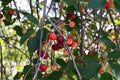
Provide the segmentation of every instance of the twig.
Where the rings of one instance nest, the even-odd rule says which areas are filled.
[[[44,56],[43,54],[42,58],[39,58],[40,64],[39,62],[35,72],[33,79],[34,80],[36,79],[39,69],[40,65],[42,64],[42,60],[43,60],[48,50],[51,45],[51,42],[50,41],[45,51],[44,52]]]
[[[3,80],[3,72],[6,78],[6,80],[8,80],[8,77],[6,73],[6,69],[4,65],[3,64],[3,60],[2,49],[1,42],[0,44],[0,48],[1,60],[1,80]],[[3,71],[4,68],[4,73]]]
[[[29,56],[16,46],[12,44],[9,43],[7,39],[9,39],[9,37],[0,36],[1,37],[3,37],[5,39],[3,39],[8,45],[12,46],[18,50],[22,53],[28,58],[29,58]],[[1,38],[1,39],[2,39],[3,38]]]
[[[32,0],[29,0],[29,2],[31,13],[33,16],[32,4]]]
[[[98,39],[97,42],[97,53],[99,50],[99,46],[100,38],[102,30],[102,13],[103,15],[102,11],[103,12],[101,8],[100,13],[100,20],[99,27],[99,31],[97,39]]]
[[[39,9],[38,11],[39,7],[39,0],[36,0],[36,7],[38,20],[38,22],[40,18],[39,13]]]
[[[118,31],[115,24],[114,20],[110,12],[110,10],[107,10],[109,14],[109,16],[111,20],[111,21],[113,24],[115,32],[116,40],[117,51],[118,50],[120,50],[120,47],[118,39]]]
[[[15,0],[13,0],[13,2],[15,6],[18,19],[20,20],[20,15],[18,10],[17,7]]]
[[[40,44],[39,44],[39,60],[40,60],[41,50],[42,50],[43,25],[44,26],[45,15],[46,16],[46,7],[47,7],[47,0],[44,0],[43,19],[42,19],[42,23],[40,27],[41,32],[40,32]],[[35,80],[39,70],[39,67],[41,65],[42,59],[41,62],[39,63],[39,66],[37,67],[34,75],[33,80]],[[43,56],[43,59],[46,54],[45,52]],[[46,52],[46,51],[45,51]]]
[[[50,11],[52,7],[53,1],[55,0],[52,0],[50,4],[50,6],[46,14],[47,16]]]

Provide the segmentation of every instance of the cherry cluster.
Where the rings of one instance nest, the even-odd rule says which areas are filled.
[[[14,10],[10,9],[9,11],[8,9],[8,15],[10,16],[14,15]],[[3,14],[1,12],[0,15],[0,19],[3,18]],[[5,23],[8,21],[5,19],[1,20]]]

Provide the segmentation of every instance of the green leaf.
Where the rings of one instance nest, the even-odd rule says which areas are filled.
[[[14,76],[14,80],[16,80],[20,79],[22,74],[24,73],[21,72],[16,72],[18,73]]]
[[[5,6],[9,4],[12,0],[0,0],[2,1],[2,5]]]
[[[65,0],[66,3],[71,5],[76,2],[73,1],[75,0]]]
[[[115,43],[114,43],[108,38],[102,37],[101,39],[107,47],[112,48],[110,49],[115,49],[116,47]]]
[[[116,74],[120,73],[120,70],[119,72],[120,68],[120,64],[116,63],[118,62],[109,61],[109,63],[111,67],[115,72]]]
[[[120,11],[120,1],[118,0],[114,0],[115,8],[119,13]]]
[[[111,58],[116,59],[120,58],[120,51],[113,51],[111,52],[107,55]]]
[[[37,76],[37,78],[38,80],[41,79],[42,79],[42,74],[39,70]]]
[[[22,35],[20,41],[20,45],[22,45],[30,36],[34,31],[32,30],[28,30],[26,34]]]
[[[22,31],[23,29],[19,26],[18,25],[14,27],[15,32],[16,30],[17,35],[22,36],[23,35]]]
[[[89,0],[88,4],[88,8],[96,9],[100,9],[104,8],[106,1],[104,0]]]
[[[61,0],[56,0],[54,1],[59,3],[60,1]]]
[[[102,37],[108,37],[108,33],[106,31],[102,30],[101,33]]]
[[[27,45],[28,46],[28,50],[31,54],[32,53],[37,49],[39,48],[40,38],[41,35],[39,34],[41,34],[39,29],[36,33],[36,36],[29,41]],[[47,37],[47,34],[50,32],[48,30],[44,28],[43,31],[43,37],[42,41],[45,41]]]
[[[85,55],[83,59],[84,62],[89,63],[94,63],[99,62],[98,56],[97,53],[93,52],[93,55],[89,56],[90,55]]]
[[[31,54],[32,53],[37,49],[39,48],[39,41],[38,37],[35,37],[33,38],[29,41],[27,45],[28,46],[28,50]]]
[[[31,65],[26,65],[25,67],[24,65],[23,73],[25,74],[31,71],[33,66]]]
[[[75,8],[74,7],[73,5],[69,5],[66,9],[66,12],[69,13],[74,13]]]
[[[61,76],[62,76],[62,72],[60,71],[55,71],[53,72],[48,76],[43,79],[45,80],[60,80]]]
[[[34,59],[33,60],[33,64],[35,65],[37,62],[39,58],[38,57]]]
[[[78,56],[80,51],[79,49],[74,49],[73,51],[73,55],[76,56]]]
[[[101,74],[100,80],[113,80],[112,75],[109,73],[105,72]]]
[[[13,17],[9,15],[8,12],[10,9],[9,7],[4,7],[2,11],[5,17],[8,22],[11,21],[11,17]]]
[[[32,80],[34,74],[33,67],[32,65],[28,65],[24,66],[23,72],[25,75],[25,76],[24,80]]]
[[[91,79],[95,77],[97,77],[98,73],[98,71],[101,66],[99,63],[95,62],[91,62],[90,64],[90,62],[88,63],[84,66],[82,70],[82,74],[83,78],[87,79]]]
[[[80,68],[82,68],[81,71],[82,69],[82,74],[83,78],[87,79],[91,79],[92,78],[97,77],[98,73],[98,71],[101,66],[99,63],[99,59],[98,58],[97,53],[93,53],[93,55],[89,56],[90,55],[85,55],[83,59],[83,61],[85,65],[84,65]]]
[[[112,69],[115,73],[115,75],[114,75],[117,79],[118,80],[119,80],[120,79],[120,64],[116,63],[118,62],[109,61],[109,63]],[[113,74],[114,74],[114,73],[113,72]],[[119,78],[119,79],[118,79],[118,78]]]
[[[33,15],[26,12],[22,12],[22,14],[28,18],[29,20],[30,21],[35,24],[38,25],[39,23],[39,22]]]
[[[57,64],[58,64],[64,69],[65,69],[67,65],[63,59],[57,58],[56,60]]]

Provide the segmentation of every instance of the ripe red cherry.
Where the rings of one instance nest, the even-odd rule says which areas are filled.
[[[57,43],[57,45],[58,49],[62,49],[64,47],[63,43]]]
[[[82,59],[79,57],[78,56],[77,61],[80,63],[82,63]]]
[[[66,48],[63,53],[64,53],[64,56],[68,56],[69,54],[69,52]]]
[[[45,57],[44,54],[43,50],[42,52],[41,50],[41,57],[43,57],[43,55],[45,60],[46,59],[49,57],[48,53],[46,53]]]
[[[9,10],[8,13],[11,17],[14,13],[14,10]]]
[[[69,18],[71,17],[71,14],[69,13],[66,14],[68,19]]]
[[[100,69],[99,67],[98,73],[101,74],[104,70],[104,68],[102,66]]]
[[[110,7],[110,2],[106,2],[105,7],[107,9],[111,8]]]
[[[72,45],[72,47],[77,48],[78,46],[78,42],[74,41]]]
[[[72,20],[76,19],[76,15],[75,14],[71,14],[71,19],[74,19]]]
[[[0,12],[0,18],[4,17],[3,16]]]
[[[46,59],[49,57],[48,53],[46,53],[45,57],[44,55],[44,51],[41,51],[41,57],[43,57],[43,55],[45,60]],[[37,54],[39,57],[39,50],[38,48]]]
[[[94,52],[90,51],[88,53],[89,56],[93,55],[93,53]]]
[[[6,23],[8,21],[5,19],[1,21],[5,22],[3,23]]]
[[[58,50],[57,44],[53,44],[52,47],[52,48],[54,51]]]
[[[52,32],[51,31],[48,35],[48,38],[51,40],[55,40],[56,38],[56,34]]]
[[[73,21],[72,20],[69,24],[69,25],[71,28],[75,27],[75,22]]]
[[[58,44],[59,43],[63,43],[64,41],[64,37],[62,36],[58,36],[57,39]]]
[[[45,72],[47,69],[47,65],[43,64],[41,64],[39,69],[43,72]]]

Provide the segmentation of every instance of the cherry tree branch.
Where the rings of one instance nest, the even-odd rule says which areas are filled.
[[[70,49],[66,43],[64,41],[64,45],[68,50],[72,59],[73,64],[78,76],[78,79],[81,80],[82,80],[82,78],[77,66],[75,62],[75,60]],[[62,36],[62,34],[56,25],[46,16],[46,19],[51,23],[58,33]]]
[[[29,2],[31,13],[33,16],[32,4],[32,0],[29,0]]]
[[[36,8],[38,20],[38,22],[40,18],[39,11],[39,0],[36,0]]]
[[[47,7],[47,0],[44,0],[44,8],[43,8],[43,18],[42,18],[42,22],[39,28],[40,28],[39,60],[40,60],[41,50],[42,50],[43,27],[44,27],[44,20],[45,20],[45,16],[46,16],[46,7]],[[35,74],[34,74],[33,80],[35,80],[37,76],[39,70],[39,68],[42,62],[42,59],[37,68],[36,68]],[[43,59],[46,54],[45,52],[43,56]],[[45,51],[46,52],[46,51]]]
[[[120,47],[118,39],[118,34],[119,34],[117,29],[113,18],[110,12],[110,10],[107,10],[111,21],[113,24],[115,32],[116,40],[117,50],[120,50]]]

